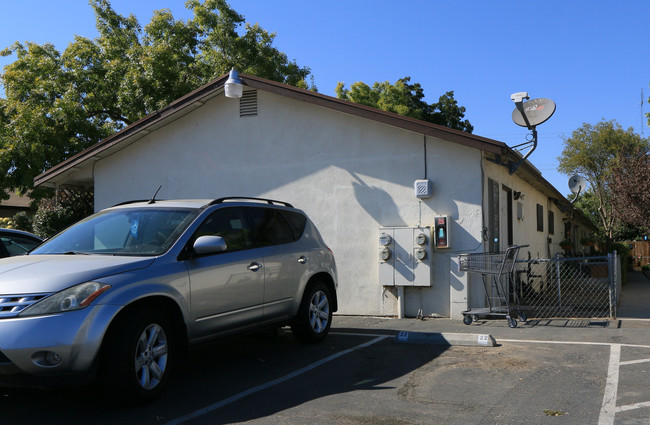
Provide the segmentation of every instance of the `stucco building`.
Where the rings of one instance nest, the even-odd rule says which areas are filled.
[[[224,196],[253,196],[285,200],[308,213],[335,254],[339,271],[339,313],[365,315],[438,315],[458,318],[467,305],[481,301],[480,281],[458,272],[457,259],[458,253],[502,250],[509,244],[530,244],[523,254],[546,257],[560,250],[559,243],[565,236],[569,202],[526,161],[512,174],[501,164],[521,158],[501,142],[416,120],[248,75],[241,75],[245,88],[242,99],[229,99],[223,95],[224,75],[42,174],[35,179],[35,184],[54,187],[68,185],[94,188],[96,210],[130,199],[147,199],[162,185],[158,198],[216,198]],[[435,218],[446,218],[446,247],[436,247]],[[395,236],[392,257],[382,259],[381,235],[388,232]],[[574,219],[571,232],[585,233]],[[427,241],[415,240],[421,232],[427,236]]]

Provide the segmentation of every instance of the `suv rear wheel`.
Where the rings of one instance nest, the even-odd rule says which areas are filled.
[[[308,286],[303,296],[301,304],[297,314],[291,326],[293,334],[300,342],[309,343],[319,342],[327,336],[331,325],[332,316],[330,291],[326,284],[320,281],[318,281],[313,284]]]

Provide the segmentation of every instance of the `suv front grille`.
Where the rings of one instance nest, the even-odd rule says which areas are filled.
[[[50,295],[51,294],[28,294],[24,295],[0,295],[0,319],[15,317],[23,310],[33,304]]]

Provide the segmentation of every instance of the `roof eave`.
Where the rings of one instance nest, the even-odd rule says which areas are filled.
[[[368,119],[414,132],[496,154],[503,154],[511,151],[505,143],[450,128],[400,115],[288,85],[246,74],[240,74],[243,85],[355,116]],[[55,166],[34,178],[34,186],[57,186],[57,180],[65,181],[75,169],[83,168],[83,162],[100,159],[105,156],[114,148],[125,141],[133,141],[145,136],[152,128],[193,105],[200,105],[203,100],[221,93],[228,75],[224,74],[218,78],[178,99],[166,107],[147,116]]]

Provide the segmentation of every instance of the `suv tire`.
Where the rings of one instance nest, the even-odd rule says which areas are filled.
[[[304,294],[297,314],[291,325],[292,332],[297,340],[304,343],[314,343],[323,340],[327,335],[331,326],[332,316],[332,304],[330,291],[326,284],[321,281],[317,281],[307,287]]]
[[[103,381],[110,396],[123,404],[143,404],[156,398],[163,390],[170,375],[175,358],[175,350],[176,344],[174,330],[160,311],[150,309],[136,311],[122,318],[111,331],[105,341],[102,358],[102,367]]]

